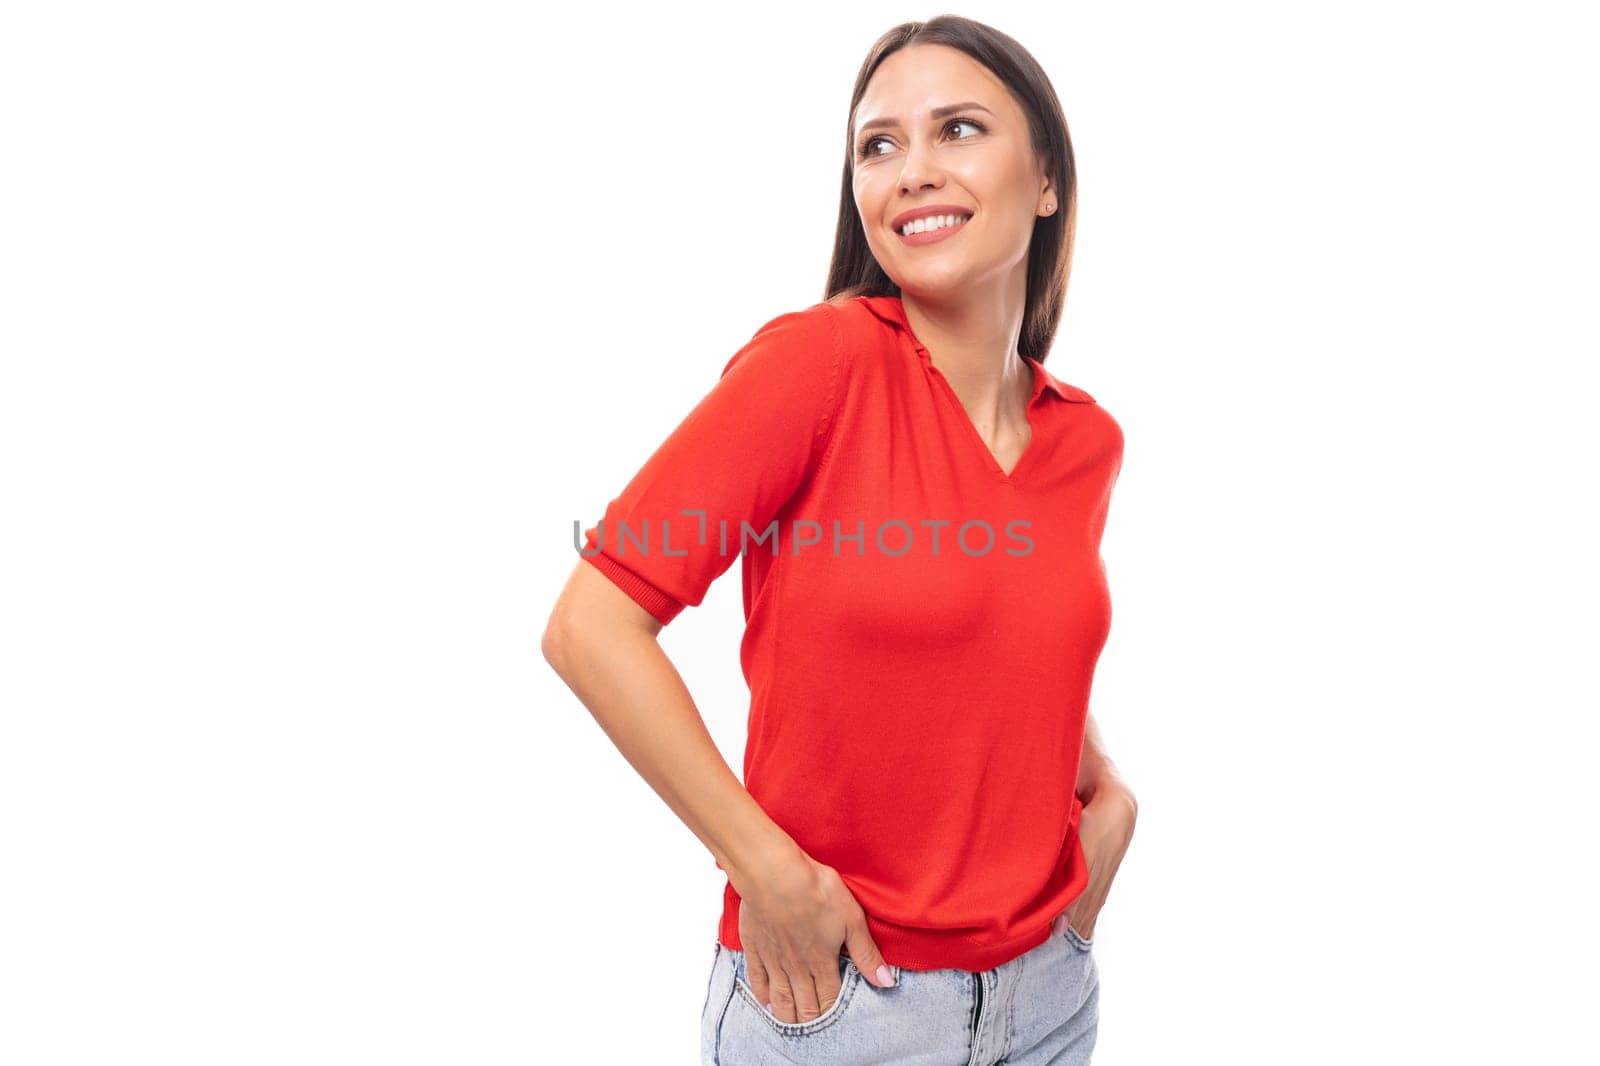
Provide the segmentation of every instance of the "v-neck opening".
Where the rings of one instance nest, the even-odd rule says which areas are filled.
[[[953,408],[953,412],[965,427],[965,431],[985,458],[990,472],[1003,482],[1014,484],[1037,444],[1038,428],[1034,420],[1033,411],[1042,388],[1039,368],[1033,365],[1024,356],[1024,364],[1028,367],[1031,377],[1030,395],[1025,408],[1025,418],[1029,427],[1028,441],[1008,472],[1001,465],[999,460],[976,427],[952,386],[919,342],[912,339],[927,369],[936,377],[943,393]]]
[[[953,413],[965,427],[962,431],[978,449],[982,463],[994,478],[1003,483],[1015,485],[1029,464],[1037,461],[1030,458],[1035,451],[1041,450],[1038,440],[1039,425],[1034,419],[1034,408],[1040,404],[1043,392],[1049,391],[1071,403],[1095,403],[1094,398],[1082,390],[1054,379],[1038,359],[1017,353],[1031,373],[1031,386],[1025,412],[1030,434],[1028,442],[1008,473],[1001,467],[999,460],[983,438],[948,380],[932,361],[930,354],[915,333],[906,315],[902,299],[898,295],[856,296],[871,312],[895,327],[903,343],[909,346],[924,369],[938,378],[937,388],[953,407]]]

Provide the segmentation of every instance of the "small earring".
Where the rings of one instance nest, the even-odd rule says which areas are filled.
[[[1046,213],[1052,213],[1055,208],[1055,204],[1051,203],[1046,206]]]

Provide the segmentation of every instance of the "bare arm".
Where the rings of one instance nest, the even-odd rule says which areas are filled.
[[[1105,751],[1097,724],[1091,712],[1088,717],[1084,743],[1075,790],[1078,797],[1086,807],[1098,798],[1103,805],[1115,804],[1125,807],[1130,824],[1137,816],[1137,803],[1131,790]],[[1106,789],[1107,795],[1099,794]]]
[[[1108,896],[1110,888],[1131,841],[1137,816],[1137,803],[1131,790],[1105,752],[1096,722],[1091,714],[1088,719],[1076,790],[1077,796],[1084,804],[1079,827],[1080,844],[1090,867],[1089,882],[1085,889],[1063,915],[1071,927],[1086,937],[1092,937],[1098,916]]]
[[[714,855],[742,897],[754,872],[793,859],[799,845],[758,806],[722,757],[679,673],[656,640],[662,624],[586,562],[577,564],[554,608],[541,641],[543,656],[587,708],[622,755]]]
[[[865,913],[833,868],[815,862],[756,802],[722,757],[681,677],[657,641],[662,624],[588,562],[579,561],[553,610],[542,640],[542,654],[584,704],[620,752],[718,860],[740,898],[740,936],[752,991],[784,1022],[810,1021],[829,1008],[841,991],[837,962],[841,943],[865,975],[879,986],[893,984],[892,976],[867,927]]]

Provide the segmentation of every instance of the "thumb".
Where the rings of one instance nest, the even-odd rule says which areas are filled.
[[[846,935],[846,952],[862,974],[878,987],[893,987],[895,982],[891,969],[886,963],[873,940],[863,917],[851,926]]]

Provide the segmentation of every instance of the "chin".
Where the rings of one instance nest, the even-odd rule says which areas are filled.
[[[974,282],[971,272],[963,266],[955,266],[950,268],[922,269],[904,274],[899,283],[902,289],[929,296],[957,293],[967,290]]]

